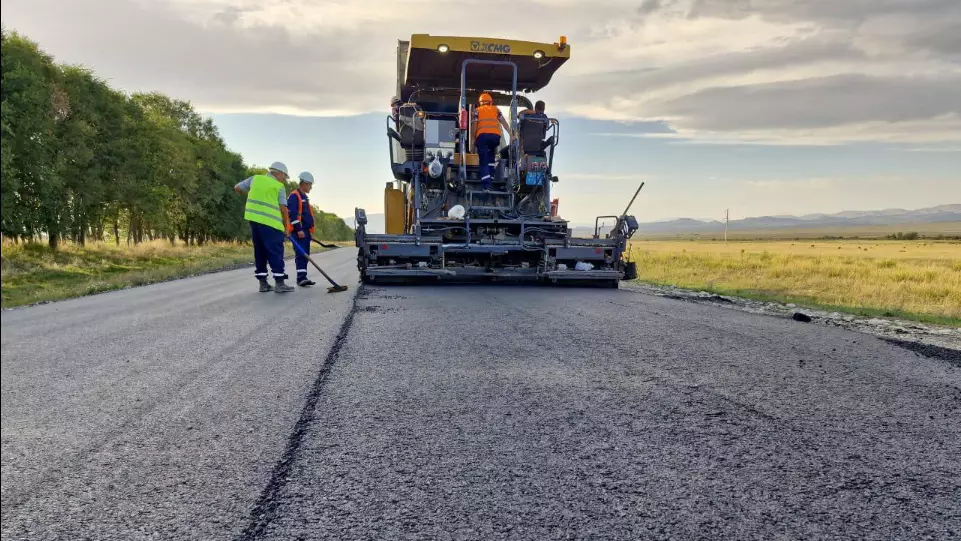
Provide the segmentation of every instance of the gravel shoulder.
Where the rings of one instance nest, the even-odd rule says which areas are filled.
[[[757,314],[791,318],[798,314],[799,319],[809,318],[811,323],[850,330],[879,337],[927,356],[950,360],[961,366],[961,328],[941,325],[936,325],[891,318],[864,317],[810,308],[801,308],[794,304],[759,301],[701,291],[633,282],[622,282],[620,289],[696,303],[715,305]]]

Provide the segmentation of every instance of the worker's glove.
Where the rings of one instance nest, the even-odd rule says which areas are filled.
[[[298,231],[297,233],[297,237],[300,239],[304,239],[305,237],[305,233],[302,231]]]

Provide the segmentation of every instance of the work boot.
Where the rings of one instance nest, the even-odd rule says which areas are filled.
[[[293,291],[294,287],[285,284],[284,279],[275,279],[276,284],[275,293],[284,293]]]
[[[259,292],[263,293],[264,292],[269,292],[273,290],[273,287],[266,281],[268,280],[259,280],[260,283]]]
[[[304,278],[298,281],[298,285],[302,287],[307,287],[315,285],[315,282],[307,278]]]

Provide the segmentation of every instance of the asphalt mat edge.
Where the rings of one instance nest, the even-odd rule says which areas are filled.
[[[276,517],[278,505],[277,497],[287,484],[292,469],[300,454],[301,448],[309,426],[313,420],[317,403],[348,335],[358,308],[358,298],[364,298],[364,286],[360,286],[354,296],[350,308],[318,373],[309,390],[300,416],[288,438],[285,450],[273,468],[269,480],[249,513],[246,526],[235,538],[238,541],[252,541],[261,538],[267,527]]]

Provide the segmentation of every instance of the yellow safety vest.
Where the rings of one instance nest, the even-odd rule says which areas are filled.
[[[273,177],[266,175],[256,175],[252,178],[251,187],[247,196],[244,218],[249,221],[263,224],[284,232],[284,227],[283,217],[279,205],[279,194],[284,185]]]
[[[502,133],[499,118],[500,111],[496,106],[490,105],[481,105],[475,110],[477,114],[476,125],[476,135],[487,134],[494,134],[500,136]]]

